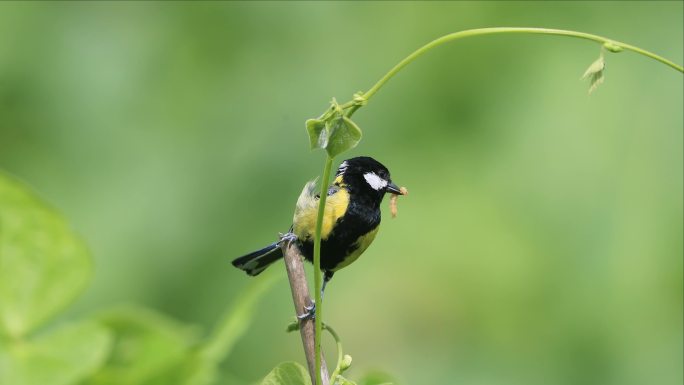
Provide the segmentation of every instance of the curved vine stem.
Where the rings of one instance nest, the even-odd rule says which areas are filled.
[[[656,60],[680,72],[684,72],[684,67],[656,54],[638,47],[597,35],[575,31],[558,29],[515,27],[495,27],[491,28],[483,28],[461,31],[442,36],[426,44],[413,52],[396,65],[377,82],[366,92],[361,95],[363,99],[368,100],[386,83],[403,68],[428,51],[436,47],[445,43],[464,38],[478,36],[496,34],[537,34],[563,36],[593,41],[602,44],[611,52],[619,52],[623,50],[628,50]],[[354,106],[357,101],[350,101],[340,106],[346,109]]]
[[[329,332],[334,339],[337,347],[337,362],[336,367],[333,372],[330,378],[330,384],[335,384],[338,375],[340,375],[343,369],[342,367],[343,363],[344,357],[343,349],[340,337],[329,325],[325,324],[324,323],[323,328]]]
[[[576,31],[557,29],[517,27],[492,27],[466,30],[445,35],[434,40],[417,49],[397,64],[378,81],[366,92],[355,94],[353,100],[338,106],[348,118],[362,106],[386,84],[393,77],[406,66],[430,50],[445,43],[464,38],[477,36],[497,34],[534,34],[563,36],[587,40],[599,43],[608,51],[616,53],[625,50],[631,51],[658,61],[684,74],[684,67],[656,54],[638,47],[597,35]],[[322,331],[322,307],[321,292],[322,278],[320,268],[320,248],[322,223],[333,159],[331,156],[327,156],[321,183],[320,198],[314,240],[314,273],[316,308],[315,315],[316,384],[323,384],[321,374],[320,338]]]

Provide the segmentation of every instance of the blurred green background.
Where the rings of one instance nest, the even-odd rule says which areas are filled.
[[[354,116],[365,138],[349,155],[371,155],[389,167],[396,182],[410,189],[410,197],[400,199],[398,219],[386,217],[377,241],[359,261],[336,276],[326,294],[326,320],[337,329],[354,361],[350,378],[377,367],[391,373],[403,384],[682,384],[683,74],[633,53],[608,54],[605,83],[590,97],[579,77],[600,52],[597,44],[561,37],[504,35],[472,38],[438,48],[405,69]],[[303,121],[322,113],[332,96],[346,102],[355,91],[367,89],[394,64],[421,44],[449,32],[486,26],[532,26],[580,30],[632,43],[683,64],[683,2],[495,2],[85,3],[5,3],[0,3],[0,167],[24,180],[61,211],[87,241],[95,257],[96,275],[89,289],[59,320],[75,319],[114,304],[134,302],[208,329],[251,280],[229,264],[231,259],[270,242],[289,226],[295,201],[304,182],[322,172],[323,151],[310,152]],[[282,278],[259,305],[257,317],[222,368],[225,384],[252,383],[282,360],[304,361],[299,336],[283,333],[294,312],[287,282]]]

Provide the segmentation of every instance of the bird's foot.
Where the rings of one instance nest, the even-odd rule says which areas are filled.
[[[304,307],[305,313],[298,315],[297,314],[297,318],[301,321],[308,320],[313,320],[315,317],[315,311],[316,307],[315,302],[312,301],[312,304]]]
[[[289,243],[293,242],[297,240],[297,236],[293,233],[291,232],[287,232],[289,233],[280,233],[279,235],[279,239],[278,243],[279,245],[284,242]]]

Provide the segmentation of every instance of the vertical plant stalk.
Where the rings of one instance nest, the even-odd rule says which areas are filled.
[[[301,254],[296,245],[284,241],[281,246],[283,253],[294,305],[296,314],[302,314],[306,312],[305,307],[312,304],[309,291]],[[315,343],[315,327],[313,319],[305,319],[300,321],[299,327],[310,376],[314,382],[318,374],[327,382],[319,382],[324,385],[327,385],[328,373],[327,366],[320,350],[318,354],[321,369],[317,371],[317,365]]]
[[[321,236],[324,212],[327,198],[327,192],[330,181],[330,177],[333,159],[331,156],[327,156],[323,172],[323,177],[321,183],[320,197],[315,230],[314,247],[314,274],[315,296],[315,357],[316,373],[317,377],[314,382],[315,385],[321,384],[326,385],[322,382],[327,380],[327,376],[321,376],[322,366],[321,346],[323,305],[321,296],[322,282],[322,273],[320,269],[320,262]]]

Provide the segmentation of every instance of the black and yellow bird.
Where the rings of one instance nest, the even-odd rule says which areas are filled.
[[[386,193],[402,194],[400,188],[392,182],[388,169],[371,157],[356,157],[341,162],[332,185],[328,188],[321,233],[321,269],[324,274],[323,291],[335,272],[351,264],[365,251],[375,238],[381,221],[380,205]],[[233,265],[252,276],[258,275],[274,262],[283,257],[282,250],[279,246],[282,239],[295,242],[303,255],[308,261],[313,262],[314,235],[320,196],[316,194],[316,182],[312,181],[306,184],[297,201],[291,229],[281,240],[258,250],[233,260]]]

